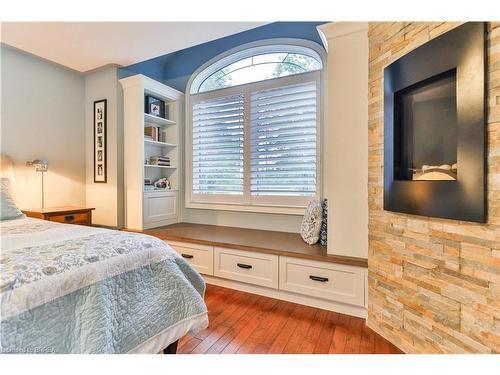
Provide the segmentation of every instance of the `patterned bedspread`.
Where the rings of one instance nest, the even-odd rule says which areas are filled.
[[[149,339],[181,323],[192,332],[206,327],[208,323],[206,308],[203,299],[205,285],[201,276],[167,245],[157,238],[140,234],[49,222],[30,218],[24,218],[1,222],[0,277],[0,313],[1,323],[0,352],[8,353],[128,353]]]

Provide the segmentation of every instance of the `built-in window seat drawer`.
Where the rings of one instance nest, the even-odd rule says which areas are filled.
[[[261,286],[273,288],[278,288],[278,256],[274,255],[232,249],[219,247],[214,247],[214,275],[220,277]]]
[[[363,268],[337,264],[307,260],[298,258],[284,257],[280,257],[279,270],[279,289],[284,290],[339,302],[362,306],[364,304],[365,284],[365,272]]]
[[[194,268],[201,274],[210,275],[214,275],[213,263],[213,247],[206,245],[194,244],[182,242],[168,241],[168,244],[178,253]]]

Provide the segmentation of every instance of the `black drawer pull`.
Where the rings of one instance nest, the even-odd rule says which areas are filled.
[[[239,263],[237,263],[237,266],[244,269],[251,269],[252,267],[252,265],[245,264]]]
[[[67,215],[64,217],[65,221],[73,221],[74,219],[74,215]]]
[[[181,255],[183,258],[190,259],[194,257],[193,255],[182,253]]]
[[[322,277],[310,275],[309,277],[311,280],[323,282],[328,282],[329,280],[328,278],[324,277]]]

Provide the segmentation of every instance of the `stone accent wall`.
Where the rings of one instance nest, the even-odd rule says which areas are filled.
[[[396,59],[433,38],[459,25],[459,23],[402,23],[371,23],[369,29],[369,124],[369,303],[367,324],[407,353],[462,353],[467,352],[500,353],[500,22],[489,23],[487,27],[487,134],[488,138],[487,157],[487,186],[488,214],[487,225],[393,213],[383,210],[383,68]]]

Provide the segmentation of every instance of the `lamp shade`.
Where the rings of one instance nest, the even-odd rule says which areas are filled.
[[[39,172],[47,172],[48,170],[48,161],[46,160],[40,159],[36,159],[32,161],[27,161],[26,164],[29,165],[34,166],[36,171]]]

